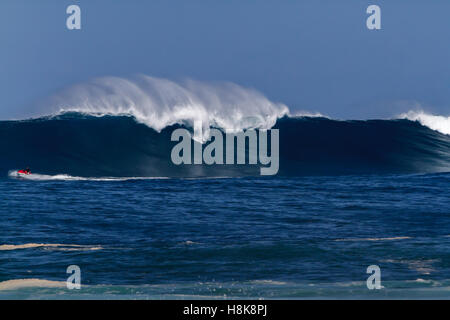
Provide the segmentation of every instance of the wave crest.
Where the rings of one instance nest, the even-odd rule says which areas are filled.
[[[245,88],[230,82],[212,84],[191,80],[179,82],[144,75],[140,75],[133,78],[107,77],[95,79],[87,83],[73,86],[52,97],[49,113],[76,112],[103,115],[132,115],[138,121],[145,124],[159,132],[166,127],[176,124],[183,124],[193,127],[194,123],[201,121],[205,134],[209,134],[208,129],[212,126],[235,131],[251,128],[270,129],[278,119],[289,113],[288,107],[283,104],[272,102],[259,92],[253,89]]]
[[[439,116],[428,114],[422,111],[410,111],[400,115],[400,118],[409,120],[413,121],[417,121],[423,125],[428,127],[433,130],[438,131],[444,134],[450,135],[450,116],[448,117],[443,116]]]

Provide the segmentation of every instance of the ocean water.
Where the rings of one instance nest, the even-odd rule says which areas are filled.
[[[262,298],[369,298],[450,298],[450,173],[398,174],[368,174],[307,176],[166,178],[129,179],[125,178],[93,179],[64,175],[54,176],[37,176],[32,179],[20,179],[5,175],[0,181],[0,298],[80,299],[103,298],[107,299]],[[66,267],[77,264],[81,270],[81,290],[66,289]],[[366,285],[368,265],[380,266],[382,290],[369,290]]]
[[[260,93],[231,84],[214,85],[195,82],[179,83],[145,76],[137,79],[106,78],[77,86],[60,95],[54,111],[43,111],[35,118],[0,122],[0,298],[72,299],[79,298],[129,299],[318,298],[328,299],[343,298],[450,298],[450,122],[448,117],[414,112],[389,120],[335,120],[318,115],[292,116],[285,105],[271,102]],[[260,176],[260,165],[174,165],[170,156],[177,141],[170,141],[173,129],[184,128],[190,131],[199,120],[205,133],[211,128],[240,130],[251,129],[279,129],[279,170],[275,176]],[[368,266],[380,266],[382,289],[369,290],[366,285]],[[67,267],[77,265],[81,271],[81,290],[66,288]],[[17,176],[17,170],[29,166],[33,174],[25,178]]]

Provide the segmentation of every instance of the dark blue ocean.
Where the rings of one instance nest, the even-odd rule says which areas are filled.
[[[100,181],[84,180],[24,180],[5,178],[0,180],[1,203],[0,245],[0,298],[225,298],[449,298],[450,274],[450,174],[361,175],[270,178],[152,179]],[[81,270],[81,290],[66,289],[66,267],[77,264]],[[368,290],[366,284],[368,265],[380,266],[382,290]]]
[[[409,120],[338,121],[324,118],[286,117],[278,120],[274,127],[279,130],[279,172],[273,176],[259,176],[259,166],[239,165],[174,165],[170,158],[171,150],[177,142],[171,141],[171,132],[182,125],[169,126],[159,132],[129,116],[97,116],[75,113],[65,113],[47,117],[18,121],[0,121],[0,298],[66,299],[79,298],[133,299],[236,298],[450,298],[450,136]],[[81,289],[67,289],[67,266],[78,265],[81,273]],[[380,267],[381,289],[369,290],[366,284],[368,266]],[[32,176],[17,177],[17,169],[31,167]]]

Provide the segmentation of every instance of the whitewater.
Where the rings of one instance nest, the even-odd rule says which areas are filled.
[[[215,127],[236,132],[251,128],[268,129],[272,128],[277,120],[285,116],[296,117],[327,117],[319,112],[299,111],[292,113],[286,104],[271,101],[257,90],[245,87],[229,82],[203,82],[190,79],[176,82],[168,79],[153,77],[145,75],[140,75],[128,78],[114,77],[103,77],[71,86],[50,97],[44,106],[33,116],[42,117],[61,114],[67,112],[76,112],[95,116],[112,115],[129,115],[159,132],[166,127],[176,124],[182,124],[192,126],[196,123],[202,123],[204,135],[203,141],[208,138],[209,127]],[[447,135],[450,135],[450,116],[433,115],[421,110],[412,110],[394,117],[394,119],[406,119],[419,122],[423,125]]]
[[[62,174],[50,175],[46,174],[32,173],[27,175],[19,174],[17,170],[10,170],[8,173],[8,177],[18,179],[24,180],[39,181],[59,181],[57,180],[66,181],[117,181],[140,180],[163,179],[168,179],[168,177],[87,177],[73,176],[66,174]]]
[[[207,83],[191,80],[176,82],[166,79],[142,75],[132,78],[106,77],[92,80],[90,82],[73,86],[52,97],[47,110],[41,115],[74,112],[100,116],[105,115],[131,115],[139,122],[143,123],[159,132],[166,127],[176,124],[185,124],[192,127],[196,123],[202,123],[204,137],[198,137],[203,141],[209,137],[209,127],[215,127],[236,132],[251,128],[269,129],[275,124],[277,119],[289,113],[288,107],[281,103],[272,102],[259,92],[253,89],[245,88],[230,82],[212,83]]]

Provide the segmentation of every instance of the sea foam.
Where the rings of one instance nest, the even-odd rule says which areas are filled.
[[[64,251],[81,251],[102,250],[103,247],[96,245],[89,245],[67,244],[43,243],[27,243],[25,244],[21,244],[17,245],[11,244],[6,244],[0,245],[0,251],[6,251],[24,249],[42,248],[47,249],[52,249]]]

